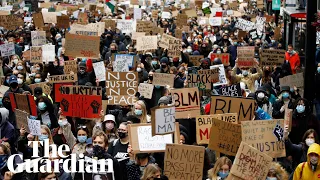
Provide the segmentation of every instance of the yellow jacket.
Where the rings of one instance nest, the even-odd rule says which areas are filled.
[[[320,145],[315,143],[311,145],[308,150],[308,155],[310,154],[311,153],[315,153],[319,155],[319,158],[318,165],[315,171],[313,172],[311,167],[310,165],[310,161],[309,156],[307,158],[307,162],[303,163],[300,163],[295,170],[293,180],[320,180]]]

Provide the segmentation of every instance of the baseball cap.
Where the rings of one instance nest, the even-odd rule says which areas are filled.
[[[18,83],[17,78],[15,75],[11,75],[9,79],[9,85],[12,83]]]
[[[34,90],[34,95],[37,96],[42,95],[43,92],[41,87],[36,87]]]

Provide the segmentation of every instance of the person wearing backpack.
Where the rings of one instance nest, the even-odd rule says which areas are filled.
[[[313,180],[320,179],[320,163],[319,159],[320,153],[320,145],[316,143],[314,143],[309,147],[308,152],[307,162],[300,163],[296,169],[294,173],[293,180]]]

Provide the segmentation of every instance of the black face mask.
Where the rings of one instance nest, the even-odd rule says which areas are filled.
[[[99,158],[97,159],[101,159],[105,158],[105,153],[106,153],[105,149],[98,145],[94,145],[96,146],[93,146],[93,156]]]
[[[166,65],[161,65],[161,68],[164,69],[168,66]]]
[[[118,132],[118,135],[120,139],[126,138],[128,135],[127,133],[122,132]]]
[[[11,103],[9,102],[3,102],[3,105],[7,110],[12,111]]]
[[[116,53],[118,51],[115,50],[111,50],[111,53]]]
[[[149,78],[148,76],[149,80],[153,81],[151,80],[153,80],[153,76],[149,76]]]
[[[149,155],[148,153],[139,153],[135,155],[137,156],[136,157],[139,159],[144,159],[150,156]]]
[[[10,84],[10,87],[14,89],[18,87],[18,83],[14,83]]]
[[[110,40],[113,38],[111,36],[107,36],[107,39]]]

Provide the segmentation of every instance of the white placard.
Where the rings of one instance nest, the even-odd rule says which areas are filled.
[[[132,55],[122,54],[124,55],[120,54],[116,54],[118,55],[115,55],[115,61],[113,63],[113,71],[116,72],[129,72],[129,67],[132,67],[133,63],[134,56]]]
[[[173,133],[175,130],[175,107],[167,107],[169,108],[165,108],[157,109],[155,111],[155,134],[164,134]]]
[[[50,62],[54,62],[55,60],[55,46],[53,45],[43,45],[42,48],[42,61],[46,63]]]
[[[14,43],[7,43],[9,44],[4,44],[0,45],[1,56],[3,57],[13,55],[15,54],[15,47]]]
[[[142,16],[142,12],[140,8],[134,8],[134,19],[137,19],[135,20],[139,19],[139,21],[142,17],[140,16]]]
[[[222,64],[218,65],[210,66],[210,70],[211,69],[219,68],[219,80],[220,82],[212,84],[214,85],[212,86],[226,85],[227,83],[227,79],[225,73],[224,65]]]
[[[24,17],[24,22],[32,22],[32,17]]]
[[[172,134],[164,135],[160,135],[152,136],[152,129],[151,125],[149,126],[139,126],[137,129],[138,140],[139,148],[140,151],[153,151],[160,150],[164,151],[166,146],[166,144],[171,144],[173,143],[173,139]]]
[[[221,26],[222,22],[222,17],[212,17],[210,18],[209,19],[209,24],[212,26]]]
[[[133,29],[133,21],[131,20],[118,20],[117,23],[117,29],[121,30],[122,33],[132,33]]]
[[[154,86],[153,84],[144,83],[140,83],[138,87],[138,91],[140,94],[140,96],[144,96],[144,98],[149,99],[153,98],[152,97]]]
[[[41,46],[46,44],[46,32],[44,31],[31,31],[31,38],[32,46]]]
[[[245,31],[251,31],[249,30],[255,29],[255,23],[254,23],[250,21],[244,20],[246,19],[238,18],[237,23],[236,21],[235,27],[241,29]]]
[[[36,120],[30,119],[28,117],[28,126],[31,134],[34,135],[41,135],[41,124],[40,120]]]
[[[166,19],[170,19],[171,17],[171,16],[170,12],[162,12],[161,17],[162,18]]]
[[[93,65],[94,71],[97,79],[98,79],[99,82],[104,81],[106,81],[106,70],[104,64],[104,62],[103,61],[99,61],[101,62],[93,63]]]

